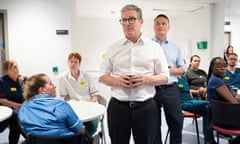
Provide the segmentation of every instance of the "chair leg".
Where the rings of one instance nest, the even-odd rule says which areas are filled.
[[[198,125],[197,116],[195,114],[194,118],[196,129],[197,136],[197,140],[198,144],[200,144],[200,140],[199,131]]]
[[[165,138],[164,144],[167,144],[168,136],[170,132],[169,128],[168,130]]]
[[[219,144],[219,133],[217,131],[217,143]]]
[[[198,125],[197,116],[196,116],[193,118],[195,122],[197,136],[197,140],[198,144],[200,144],[200,140],[199,131]],[[169,128],[168,130],[165,138],[164,144],[167,144],[168,136],[170,132]]]
[[[101,121],[101,144],[105,144],[106,143],[105,138],[105,134],[104,129],[103,118]]]

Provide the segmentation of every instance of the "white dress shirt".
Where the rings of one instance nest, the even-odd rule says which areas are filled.
[[[166,59],[161,47],[156,43],[149,39],[141,37],[135,44],[130,41],[126,39],[120,40],[113,44],[109,47],[100,69],[101,74],[110,74],[113,76],[119,76],[123,74],[129,74],[133,75],[135,74],[154,75],[161,74],[169,77],[169,73],[168,66]],[[111,88],[111,96],[116,98],[122,101],[143,101],[150,98],[154,96],[155,92],[154,85],[143,85],[138,87],[130,89],[124,88],[125,87],[113,86]]]
[[[89,101],[91,96],[98,95],[99,95],[99,91],[96,89],[95,84],[93,80],[86,72],[80,71],[80,75],[77,80],[73,77],[72,76],[70,72],[67,72],[61,75],[60,74],[59,82],[60,96],[64,97],[65,96],[70,95],[68,96],[72,99],[79,100]]]

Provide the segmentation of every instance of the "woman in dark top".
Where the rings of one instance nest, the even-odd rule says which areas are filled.
[[[9,125],[9,144],[17,144],[19,139],[20,133],[21,132],[20,127],[18,123],[18,117],[17,119],[18,110],[19,110],[24,99],[22,95],[22,82],[23,78],[19,76],[19,71],[18,66],[16,62],[12,60],[8,60],[3,63],[3,69],[6,74],[1,77],[0,80],[0,105],[8,106],[9,107],[13,109],[13,113],[11,117],[8,119],[0,123],[0,132],[4,131]]]
[[[201,58],[197,55],[192,55],[190,59],[190,63],[186,73],[187,80],[191,90],[193,98],[197,99],[201,99],[205,100],[206,98],[207,91],[206,84],[207,78],[207,74],[204,70],[200,69],[199,70],[200,62]]]
[[[207,82],[208,86],[207,85],[208,93],[208,97],[209,101],[213,99],[220,100],[218,101],[223,101],[236,104],[239,103],[235,97],[238,96],[224,80],[224,75],[226,71],[227,67],[227,65],[224,59],[220,57],[216,57],[211,60],[209,67]],[[238,136],[232,140],[231,144],[239,144],[240,142],[240,137]],[[223,124],[216,122],[215,122],[213,122],[221,125]]]
[[[234,97],[237,96],[231,88],[224,80],[224,75],[226,71],[227,67],[227,65],[224,59],[220,57],[216,57],[212,59],[210,63],[208,75],[208,79],[207,83],[208,83],[207,87],[208,91],[208,98],[209,100],[214,99],[228,102],[233,103],[238,103],[237,99]]]

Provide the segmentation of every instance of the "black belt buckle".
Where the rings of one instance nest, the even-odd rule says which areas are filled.
[[[120,101],[113,97],[111,100],[112,100],[119,103],[119,104],[123,104],[123,105],[127,106],[132,109],[142,106],[152,101],[154,99],[152,98],[148,99],[144,101]]]
[[[134,108],[136,102],[132,101],[129,102],[129,107],[132,108]]]

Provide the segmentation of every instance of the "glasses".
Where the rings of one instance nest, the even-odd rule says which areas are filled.
[[[128,22],[130,24],[131,24],[135,23],[138,18],[131,17],[129,18],[124,18],[119,20],[120,24],[126,24]]]

